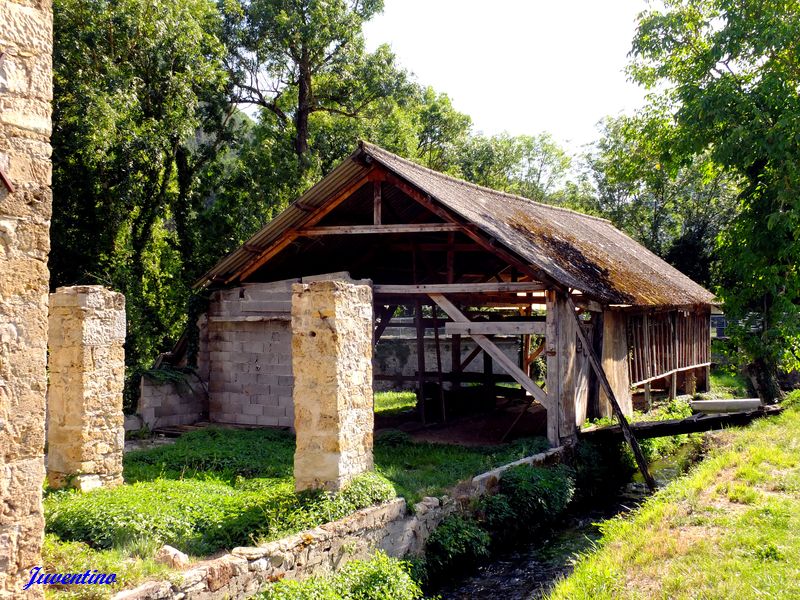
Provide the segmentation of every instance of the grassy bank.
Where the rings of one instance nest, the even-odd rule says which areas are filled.
[[[800,442],[800,393],[795,392],[786,411],[780,416],[759,421],[746,428],[729,430],[712,436],[713,446],[707,458],[687,475],[656,494],[631,516],[606,522],[603,526],[603,537],[597,549],[580,559],[573,574],[557,585],[550,600],[585,598],[800,598],[800,539]]]

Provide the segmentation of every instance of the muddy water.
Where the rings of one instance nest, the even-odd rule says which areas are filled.
[[[473,575],[436,590],[443,600],[472,600],[501,598],[505,600],[532,600],[545,597],[557,579],[570,574],[577,554],[590,551],[593,545],[600,537],[598,523],[631,510],[640,504],[649,494],[639,474],[616,498],[611,499],[606,505],[592,510],[567,515],[557,529],[502,555],[497,556]],[[691,463],[697,447],[692,443],[684,445],[674,456],[654,462],[650,468],[660,487],[682,474]]]

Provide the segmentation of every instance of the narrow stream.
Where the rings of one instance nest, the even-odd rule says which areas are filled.
[[[473,575],[444,586],[435,591],[443,600],[492,599],[501,597],[505,600],[533,600],[545,597],[555,582],[572,571],[576,555],[589,549],[601,537],[597,523],[632,510],[650,494],[638,473],[620,494],[603,506],[566,515],[560,528],[545,534],[541,538],[520,546],[505,554],[495,556],[490,563],[483,566]],[[688,443],[680,448],[673,456],[653,462],[649,467],[660,488],[686,471],[697,448],[694,444]]]

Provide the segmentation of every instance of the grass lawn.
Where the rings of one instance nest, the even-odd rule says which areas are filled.
[[[233,430],[210,428],[181,436],[175,444],[126,454],[124,460],[125,486],[81,494],[74,492],[46,492],[45,508],[48,536],[44,554],[49,572],[70,572],[82,564],[124,565],[125,578],[119,577],[128,587],[165,570],[148,559],[164,542],[199,557],[232,547],[263,542],[346,516],[357,509],[403,495],[411,504],[426,495],[440,495],[459,481],[514,460],[540,451],[548,446],[543,438],[522,439],[502,446],[482,448],[413,442],[406,434],[392,430],[376,438],[375,446],[376,474],[363,475],[339,494],[294,493],[293,468],[294,438],[288,432],[272,430]]]
[[[710,395],[719,398],[745,398],[749,396],[748,383],[745,377],[729,367],[723,368],[712,369],[710,375],[711,390]]]
[[[416,393],[412,391],[404,391],[400,392],[392,391],[376,392],[374,395],[374,411],[376,415],[386,416],[395,415],[413,410],[416,406],[417,400]]]
[[[712,436],[713,446],[707,458],[686,475],[656,494],[631,516],[608,521],[602,526],[603,537],[596,550],[580,558],[573,574],[561,582],[552,593],[551,599],[671,598],[742,599],[800,597],[800,473],[800,391],[790,395],[789,407],[782,415],[758,421],[746,428],[728,430]]]

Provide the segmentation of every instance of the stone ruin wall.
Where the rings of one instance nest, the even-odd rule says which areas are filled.
[[[44,465],[43,458],[46,380],[49,226],[51,214],[51,177],[50,148],[52,23],[51,3],[47,0],[3,0],[0,5],[0,168],[5,176],[0,179],[0,453],[3,459],[0,480],[0,598],[40,597],[41,590],[21,591],[27,570],[39,563],[44,526],[41,499]]]
[[[98,286],[59,287],[50,297],[49,334],[48,445],[47,477],[52,488],[72,486],[85,491],[98,487],[122,484],[122,458],[124,447],[123,391],[125,374],[124,347],[126,330],[125,299],[123,295]]]

